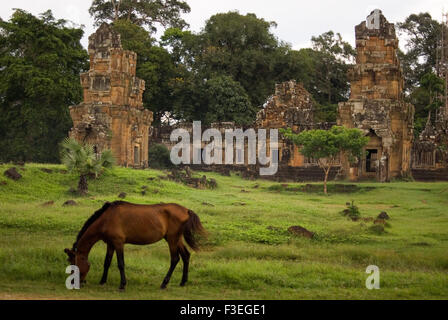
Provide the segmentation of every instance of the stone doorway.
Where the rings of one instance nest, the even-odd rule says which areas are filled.
[[[140,165],[140,151],[138,146],[135,146],[134,149],[134,165],[135,167],[139,167]]]
[[[373,129],[370,129],[366,137],[369,137],[369,141],[365,149],[363,159],[361,163],[361,176],[368,179],[377,178],[377,175],[380,169],[379,166],[379,160],[381,159],[383,151],[382,144],[382,139],[377,135]]]
[[[378,150],[376,149],[367,149],[366,162],[366,172],[369,173],[373,173],[377,172],[378,156]]]

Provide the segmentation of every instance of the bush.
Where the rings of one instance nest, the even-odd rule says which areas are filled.
[[[347,216],[352,219],[357,219],[360,217],[360,213],[358,208],[354,203],[354,201],[350,202],[352,203],[347,203],[347,209],[343,210],[341,213],[342,215]]]
[[[170,159],[170,152],[166,146],[161,144],[154,144],[149,147],[148,153],[149,167],[156,169],[165,169],[173,167],[173,165]]]

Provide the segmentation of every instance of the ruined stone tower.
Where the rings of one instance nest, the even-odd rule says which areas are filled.
[[[349,102],[339,103],[338,124],[350,128],[360,128],[371,139],[366,149],[366,156],[357,164],[349,164],[346,158],[343,162],[344,171],[347,176],[354,180],[361,178],[375,178],[380,181],[387,181],[391,178],[410,175],[411,148],[413,137],[413,129],[414,107],[403,101],[403,78],[399,60],[397,56],[398,42],[395,31],[394,24],[388,22],[380,10],[375,10],[367,17],[366,21],[355,27],[357,56],[356,64],[349,73],[351,84],[351,94]]]
[[[145,82],[136,77],[137,54],[131,51],[123,50],[119,34],[114,31],[108,24],[104,23],[89,39],[90,70],[80,76],[84,94],[83,102],[79,105],[70,107],[70,112],[74,125],[70,133],[71,137],[81,142],[91,144],[98,153],[106,149],[111,149],[119,165],[128,167],[144,168],[148,166],[148,145],[149,129],[153,120],[152,112],[143,108],[142,96],[145,89]]]

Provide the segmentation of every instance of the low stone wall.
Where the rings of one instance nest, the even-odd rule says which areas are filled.
[[[414,169],[412,170],[412,174],[413,178],[417,181],[426,182],[445,181],[448,181],[448,169]]]
[[[319,166],[300,167],[280,166],[276,175],[270,176],[260,176],[258,166],[249,166],[227,165],[214,166],[200,165],[192,165],[191,168],[196,171],[215,172],[227,175],[231,172],[239,172],[243,178],[250,179],[262,179],[281,182],[322,182],[324,179],[324,172]],[[328,179],[331,181],[335,179],[339,171],[340,167],[334,167],[330,172]]]

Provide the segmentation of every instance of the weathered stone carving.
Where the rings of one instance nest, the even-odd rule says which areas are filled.
[[[90,70],[81,75],[81,82],[84,92],[84,100],[80,105],[70,107],[70,113],[73,120],[74,126],[69,135],[79,141],[93,145],[98,153],[106,149],[111,149],[117,160],[118,165],[137,167],[148,167],[148,149],[149,129],[153,120],[153,113],[143,108],[142,96],[145,89],[145,82],[136,77],[137,54],[133,52],[122,49],[120,37],[108,24],[104,23],[89,39]]]

